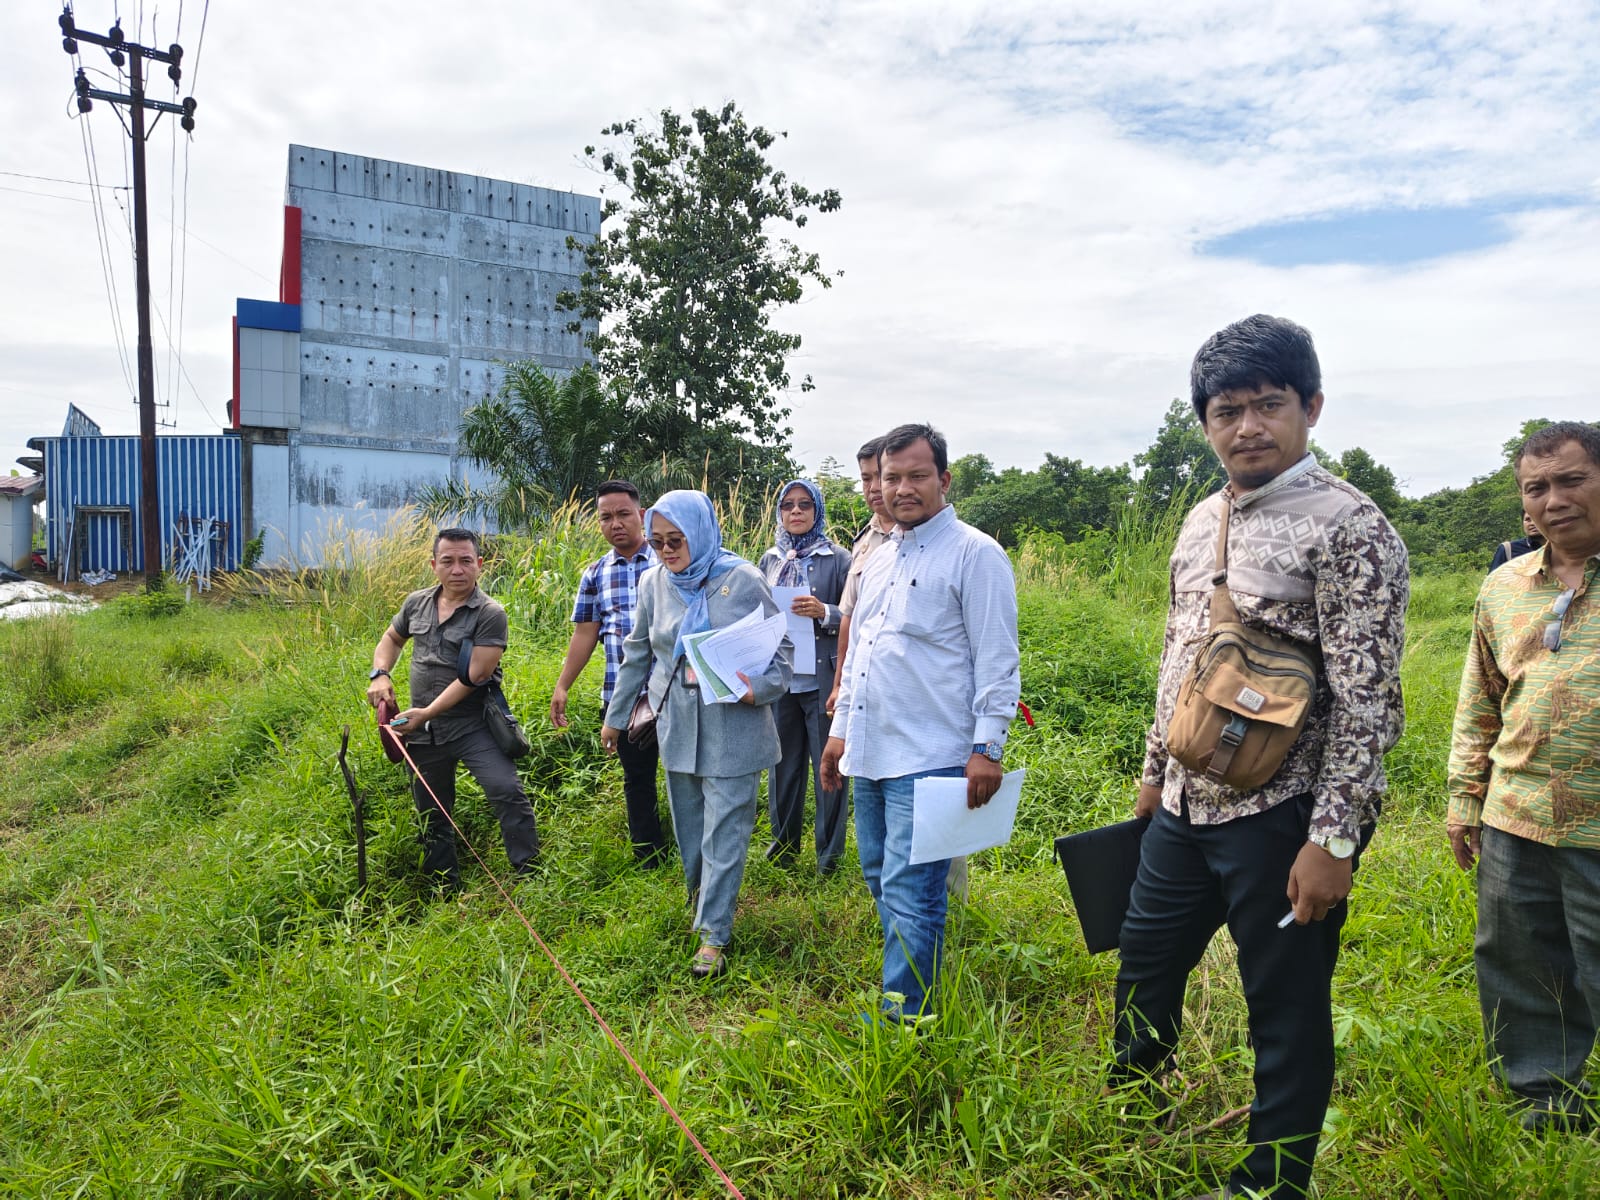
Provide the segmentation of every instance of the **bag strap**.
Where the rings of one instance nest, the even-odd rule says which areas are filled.
[[[467,686],[482,691],[490,698],[485,704],[498,703],[504,712],[510,713],[509,702],[499,684],[492,676],[481,684],[473,684],[470,675],[471,658],[475,648],[474,642],[470,639],[464,639],[458,653],[457,664],[457,679]]]
[[[1214,630],[1222,624],[1239,622],[1239,615],[1226,585],[1229,531],[1231,522],[1231,499],[1225,488],[1219,494],[1221,501],[1221,510],[1215,556],[1215,567],[1212,579],[1213,589],[1209,609],[1209,628]]]

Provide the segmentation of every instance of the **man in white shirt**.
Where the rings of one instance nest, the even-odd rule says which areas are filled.
[[[865,881],[875,900],[884,933],[883,1011],[892,1018],[914,1018],[930,1013],[929,993],[936,982],[945,930],[947,860],[910,865],[914,790],[919,777],[966,776],[969,808],[985,805],[1001,784],[1004,741],[1020,695],[1016,590],[1009,558],[993,539],[958,520],[944,498],[950,482],[946,439],[927,424],[900,425],[884,437],[880,461],[883,498],[898,526],[888,547],[873,555],[863,573],[831,731],[822,766],[827,786],[838,786],[843,773],[854,777],[857,842]]]

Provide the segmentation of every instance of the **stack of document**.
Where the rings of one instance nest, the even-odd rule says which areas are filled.
[[[794,600],[802,596],[810,597],[812,593],[808,586],[791,587],[774,586],[772,590],[774,598],[787,621],[787,631],[792,643],[792,663],[794,676],[814,676],[817,672],[815,626],[812,618],[799,616],[791,611]]]
[[[706,704],[738,702],[750,689],[738,676],[752,677],[766,671],[782,642],[788,625],[783,613],[764,618],[759,607],[732,625],[691,635],[684,639],[686,657],[697,678],[702,701]]]
[[[967,808],[967,780],[961,776],[920,778],[914,783],[912,843],[908,861],[914,865],[977,853],[981,850],[1008,843],[1012,836],[1026,770],[1018,769],[1005,774],[998,790],[986,804],[976,809]]]

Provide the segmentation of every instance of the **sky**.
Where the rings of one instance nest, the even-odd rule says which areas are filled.
[[[104,33],[118,15],[131,40],[185,46],[183,95],[199,102],[192,140],[164,117],[148,140],[157,395],[173,432],[216,433],[231,386],[230,320],[237,296],[276,299],[286,155],[293,143],[595,194],[602,182],[581,154],[613,120],[736,101],[750,121],[787,134],[770,153],[795,180],[843,194],[838,212],[816,216],[796,237],[842,277],[776,318],[804,340],[790,367],[816,386],[790,395],[795,456],[813,470],[901,420],[932,420],[952,450],[1031,470],[1047,451],[1102,466],[1123,463],[1150,444],[1199,344],[1216,329],[1256,311],[1291,317],[1315,335],[1328,399],[1314,438],[1330,453],[1362,445],[1415,496],[1492,472],[1524,419],[1600,418],[1600,4],[1328,0],[1316,5],[1110,0],[1103,3],[712,3],[707,0],[334,4],[287,0],[77,0],[78,26]],[[78,119],[54,0],[12,0],[0,7],[0,262],[0,470],[35,436],[59,434],[70,402],[114,433],[137,432],[127,138],[110,103]],[[85,67],[112,72],[103,50],[81,46]]]

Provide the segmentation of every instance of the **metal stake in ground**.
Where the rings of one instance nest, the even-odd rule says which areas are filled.
[[[364,817],[364,798],[358,790],[353,772],[346,760],[351,727],[344,725],[342,731],[338,761],[352,803],[357,852],[358,885],[357,896],[363,898],[367,885],[366,832]]]

